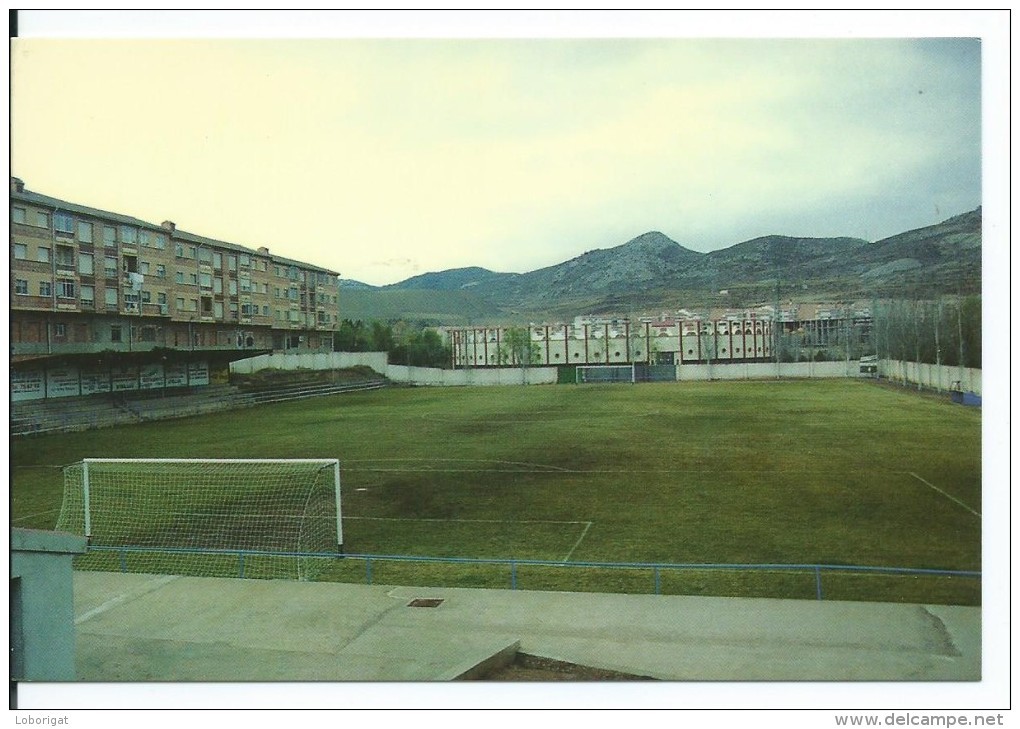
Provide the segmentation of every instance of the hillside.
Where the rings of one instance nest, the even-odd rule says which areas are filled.
[[[589,251],[562,263],[523,274],[497,273],[476,266],[424,274],[380,289],[345,292],[345,300],[357,306],[345,309],[344,318],[439,318],[447,324],[501,320],[506,321],[573,316],[579,313],[625,312],[684,306],[746,306],[774,299],[778,292],[784,299],[815,300],[902,296],[921,297],[944,293],[979,293],[981,276],[981,208],[932,225],[873,242],[849,237],[810,238],[767,235],[704,254],[689,249],[660,232],[650,231],[616,247]]]

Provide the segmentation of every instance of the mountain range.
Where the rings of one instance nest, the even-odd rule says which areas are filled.
[[[499,273],[475,266],[422,274],[385,287],[374,287],[354,281],[341,281],[342,317],[354,319],[405,319],[452,325],[574,317],[579,314],[626,313],[713,306],[742,307],[773,301],[841,301],[880,298],[926,298],[941,294],[971,294],[981,292],[981,207],[932,225],[871,242],[851,237],[814,238],[768,235],[706,253],[690,250],[659,231],[646,232],[616,247],[592,250],[558,264],[526,273]]]

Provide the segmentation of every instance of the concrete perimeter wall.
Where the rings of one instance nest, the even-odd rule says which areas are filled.
[[[388,356],[386,352],[330,352],[328,353],[311,353],[289,354],[283,353],[262,355],[230,363],[230,371],[234,373],[249,374],[265,369],[279,369],[284,370],[307,369],[317,370],[340,369],[366,365],[384,376],[388,365]]]
[[[328,353],[280,354],[264,355],[234,362],[230,366],[232,372],[250,373],[263,369],[338,369],[365,365],[395,382],[427,386],[485,386],[557,383],[556,367],[472,368],[450,370],[389,364],[386,352]],[[676,367],[678,381],[738,380],[861,377],[859,361],[845,361],[774,363],[741,363],[682,365]],[[879,375],[890,380],[940,390],[959,389],[981,395],[981,370],[889,360],[879,360]]]
[[[890,360],[879,360],[879,375],[892,381],[918,385],[926,388],[938,390],[958,390],[975,393],[980,396],[982,392],[982,371],[978,369]]]
[[[677,367],[678,373],[677,379],[681,381],[771,379],[798,378],[837,378],[861,376],[859,363],[855,360],[845,361],[774,363],[738,363],[716,364],[681,365]]]
[[[468,368],[450,370],[389,364],[386,352],[353,353],[336,352],[315,354],[280,354],[264,355],[231,363],[231,372],[250,373],[266,368],[285,369],[336,369],[357,366],[367,366],[394,382],[426,386],[486,386],[536,384],[553,384],[557,382],[557,371],[556,367]],[[685,365],[677,366],[677,380],[687,381],[798,378],[834,378],[859,376],[859,365],[857,361],[843,362],[755,363]]]
[[[386,376],[393,381],[419,385],[452,386],[483,386],[537,384],[554,384],[558,381],[556,367],[503,368],[473,368],[452,370],[394,365],[389,365]]]

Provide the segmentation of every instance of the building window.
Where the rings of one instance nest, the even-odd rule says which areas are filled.
[[[112,226],[104,226],[103,233],[104,245],[112,247],[116,246],[116,228]]]
[[[34,218],[35,222],[34,224],[39,227],[50,228],[50,217],[48,213],[41,211],[36,211]]]
[[[175,306],[177,311],[185,311],[185,304],[184,306],[185,301],[183,297],[178,297],[175,301]]]
[[[27,245],[20,243],[14,243],[14,256],[16,260],[24,260],[28,258],[27,251]]]
[[[50,248],[42,246],[37,249],[37,262],[50,263]]]
[[[197,273],[189,273],[188,278],[188,283],[191,285],[198,285],[198,277]]]
[[[76,298],[76,283],[72,280],[57,280],[57,298],[72,299]]]
[[[166,272],[165,265],[161,264],[156,264],[156,274],[157,278],[166,278]]]
[[[184,245],[178,242],[175,246],[175,256],[184,258]]]
[[[140,261],[138,265],[138,272],[144,275],[148,275],[150,271],[150,263],[146,261]]]
[[[257,313],[257,306],[249,303],[241,304],[241,312],[242,316],[249,317]]]
[[[228,255],[228,267],[229,271],[237,271],[237,257],[233,255]]]
[[[117,278],[118,274],[118,265],[116,257],[106,256],[104,259],[104,274],[106,278]]]
[[[238,288],[237,281],[233,280],[229,280],[229,294],[235,297],[238,293]]]
[[[117,310],[119,305],[118,294],[117,290],[109,288],[105,290],[105,305],[108,310]]]
[[[28,295],[28,281],[23,279],[15,279],[15,293],[19,295]]]
[[[61,339],[66,338],[66,324],[61,322],[59,323],[55,323],[53,333],[55,338]]]
[[[110,342],[122,342],[122,325],[110,325]]]
[[[222,319],[224,310],[223,307],[223,303],[218,301],[214,303],[214,317],[218,319]]]
[[[154,244],[155,248],[159,250],[163,250],[166,248],[167,240],[166,236],[161,233],[157,233],[154,237]]]
[[[138,230],[135,226],[122,225],[120,228],[120,236],[121,242],[127,245],[138,245]]]
[[[212,278],[211,274],[205,273],[201,273],[199,276],[199,283],[202,287],[207,289],[212,288]]]
[[[16,207],[12,209],[12,222],[17,223],[25,224],[27,219],[26,216],[26,208],[21,208]]]
[[[240,254],[240,265],[243,267],[250,267],[251,263],[250,255],[246,254]]]
[[[215,294],[222,294],[223,290],[223,280],[219,277],[215,277],[213,280],[213,290]]]
[[[68,246],[58,245],[56,248],[55,259],[56,257],[56,264],[58,268],[73,269],[75,265],[74,260],[74,252],[73,248]]]
[[[93,243],[93,225],[90,223],[82,221],[78,221],[77,226],[77,233],[78,239],[82,242],[89,243]]]
[[[55,233],[64,234],[69,236],[73,236],[75,228],[75,222],[73,216],[64,212],[55,212],[53,219]]]
[[[190,259],[195,259],[197,256],[197,247],[193,246],[188,246],[186,250],[186,257]]]
[[[213,267],[217,269],[222,268],[222,254],[218,251],[213,253]]]
[[[200,262],[205,263],[212,263],[212,252],[210,249],[200,248],[198,253],[198,257]]]
[[[153,326],[142,326],[139,331],[139,340],[142,342],[147,342],[152,343],[157,341],[157,327]]]
[[[175,274],[175,282],[178,284],[183,284],[185,275],[183,271],[177,270]]]
[[[80,294],[81,304],[85,306],[94,306],[94,287],[92,286],[82,285]]]
[[[91,254],[81,253],[79,256],[79,273],[83,275],[94,275],[94,256]]]

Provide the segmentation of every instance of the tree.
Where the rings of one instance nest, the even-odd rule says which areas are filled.
[[[500,364],[524,367],[537,363],[540,357],[540,352],[538,344],[531,341],[529,329],[522,327],[512,327],[505,330],[497,355]]]

